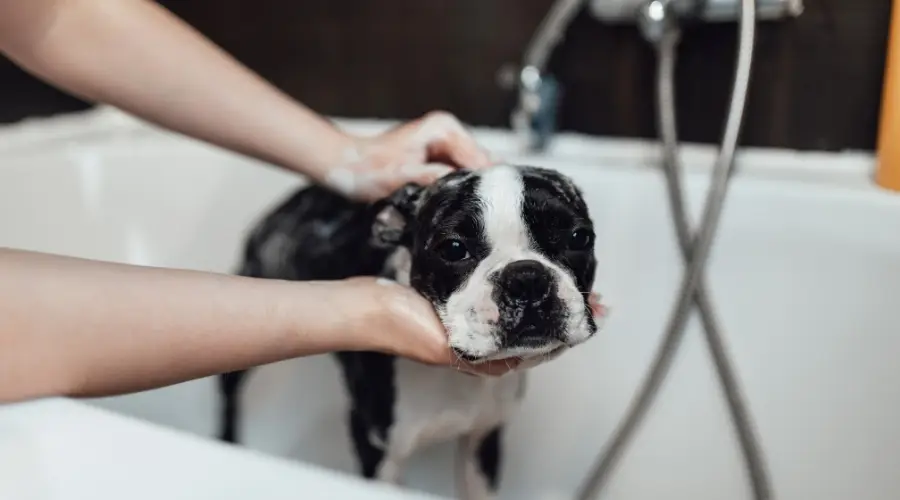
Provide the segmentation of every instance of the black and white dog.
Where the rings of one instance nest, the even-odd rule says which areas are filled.
[[[407,186],[390,197],[374,204],[354,203],[319,186],[302,189],[268,215],[253,232],[247,244],[241,274],[253,277],[294,280],[328,280],[359,276],[377,276],[411,286],[433,303],[449,334],[449,344],[460,358],[473,362],[518,357],[531,367],[589,339],[600,326],[593,316],[589,296],[595,275],[594,228],[581,192],[568,177],[549,169],[501,165],[477,171],[457,171],[426,187]],[[347,419],[362,475],[400,484],[404,462],[419,448],[440,441],[459,439],[457,482],[460,497],[473,500],[492,497],[499,480],[502,427],[522,399],[525,375],[521,370],[498,378],[474,377],[452,369],[426,366],[409,360],[372,352],[343,352],[337,354],[351,401]],[[220,438],[235,443],[238,420],[238,392],[246,371],[222,375],[219,386],[225,401]]]

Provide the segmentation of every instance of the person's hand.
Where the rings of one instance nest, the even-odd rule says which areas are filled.
[[[357,349],[372,350],[406,358],[428,365],[449,367],[471,375],[499,376],[515,369],[520,363],[516,360],[505,360],[485,363],[473,364],[462,360],[450,349],[446,330],[440,321],[431,303],[410,288],[389,280],[361,277],[343,280],[343,296],[349,306],[357,308],[353,316],[360,319],[349,328],[356,332],[349,341]]]
[[[366,310],[358,317],[363,318],[360,324],[352,328],[360,333],[354,343],[367,348],[411,359],[429,365],[444,366],[474,375],[499,376],[519,368],[523,361],[517,358],[478,363],[470,363],[460,359],[449,347],[447,332],[437,316],[431,303],[410,288],[388,280],[364,277],[344,280],[348,289],[347,298],[352,304]],[[589,298],[595,317],[601,317],[607,312],[593,292]]]
[[[451,114],[444,112],[433,112],[373,137],[352,137],[341,162],[326,173],[324,184],[350,198],[371,201],[388,195],[404,184],[410,182],[427,185],[457,168],[476,169],[488,166],[493,162],[490,155],[478,145],[462,124]]]
[[[591,292],[589,295],[589,303],[592,313],[595,318],[602,318],[606,316],[608,312],[607,306],[602,303],[600,295],[595,292]]]

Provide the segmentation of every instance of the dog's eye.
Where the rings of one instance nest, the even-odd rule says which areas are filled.
[[[570,234],[568,245],[569,250],[576,251],[582,251],[588,249],[593,242],[593,233],[587,229],[577,229]]]
[[[437,250],[443,259],[450,262],[455,262],[463,260],[469,257],[469,253],[464,244],[458,240],[446,240],[438,246]]]

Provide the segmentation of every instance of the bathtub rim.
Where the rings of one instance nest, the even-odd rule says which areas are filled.
[[[82,147],[86,148],[113,147],[124,142],[132,149],[147,146],[155,148],[163,141],[169,149],[186,154],[196,154],[207,149],[222,154],[240,156],[217,147],[162,129],[111,106],[99,106],[93,109],[48,117],[35,117],[9,124],[0,125],[0,156],[23,159],[43,154],[50,148]],[[820,185],[900,199],[899,194],[880,187],[874,181],[876,158],[874,152],[850,150],[838,152],[792,150],[788,149],[739,146],[735,178],[781,181]],[[536,160],[553,165],[565,164],[568,169],[583,170],[599,168],[623,171],[655,171],[661,168],[661,144],[654,140],[590,135],[566,132],[557,134],[546,152],[535,155],[524,155],[518,148],[519,140],[511,130],[478,126],[469,128],[496,156],[512,162]],[[710,175],[718,148],[708,144],[684,143],[682,150],[682,163],[686,179]],[[361,135],[372,135],[401,123],[395,119],[379,119],[327,117],[341,129]],[[249,158],[250,163],[263,163]]]

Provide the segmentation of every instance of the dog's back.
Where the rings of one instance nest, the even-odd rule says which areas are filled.
[[[337,280],[355,276],[378,275],[389,252],[373,247],[369,237],[374,215],[371,205],[352,201],[322,187],[314,185],[298,190],[268,213],[254,228],[247,240],[241,265],[238,271],[239,275],[258,278],[302,281],[315,280]]]
[[[236,274],[247,277],[296,281],[335,280],[358,276],[379,276],[390,251],[371,245],[370,237],[375,211],[371,205],[350,200],[320,186],[313,185],[302,188],[277,205],[256,224],[246,241],[242,261]],[[341,352],[336,354],[352,401],[369,401],[370,413],[377,415],[390,411],[370,400],[379,395],[390,382],[391,357],[378,353],[356,352]],[[222,440],[233,443],[238,441],[240,390],[248,371],[236,371],[221,375],[219,385],[223,401],[219,435]],[[368,424],[386,430],[388,422],[376,417],[377,421]]]

